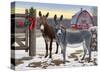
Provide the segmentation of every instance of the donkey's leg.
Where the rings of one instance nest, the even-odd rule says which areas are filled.
[[[50,58],[52,58],[52,45],[53,39],[51,39],[50,44],[50,49],[49,47],[50,53],[49,59]]]
[[[85,56],[87,52],[87,51],[86,47],[87,49],[86,44],[84,40],[83,44],[84,54],[81,60],[84,60]]]
[[[86,46],[87,44],[87,49],[89,54],[89,58],[88,62],[90,62],[91,58],[91,51],[90,44],[90,40],[88,40]]]
[[[56,44],[57,48],[55,54],[59,53],[58,52],[58,49],[59,45],[56,41]]]
[[[63,47],[62,53],[63,55],[63,62],[65,65],[66,59],[66,47]]]
[[[46,52],[45,57],[49,56],[48,55],[48,42],[49,41],[45,40]]]
[[[91,50],[90,46],[91,38],[87,38],[89,39],[86,39],[86,45],[89,55],[88,63],[89,61],[90,63],[91,57]]]

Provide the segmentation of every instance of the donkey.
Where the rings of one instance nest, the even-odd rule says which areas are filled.
[[[88,62],[90,62],[91,58],[91,51],[90,44],[92,35],[90,31],[88,30],[78,30],[78,29],[75,31],[74,32],[71,28],[67,28],[63,26],[65,25],[62,25],[62,22],[57,20],[57,15],[54,16],[55,25],[57,26],[55,28],[56,32],[55,30],[56,34],[55,32],[57,39],[58,37],[58,42],[60,45],[62,49],[60,50],[62,50],[63,58],[63,63],[67,62],[66,61],[66,50],[67,44],[73,44],[82,43],[83,44],[84,54],[81,60],[84,60],[85,56],[87,52],[88,49],[89,57]],[[62,16],[63,18],[63,15]]]
[[[49,56],[48,55],[48,43],[50,40],[50,48],[49,46],[50,53],[49,58],[52,58],[52,43],[55,38],[56,40],[55,35],[55,34],[53,26],[52,26],[49,24],[48,23],[47,18],[49,14],[49,11],[46,15],[42,15],[41,11],[39,11],[39,15],[40,19],[39,18],[40,24],[40,29],[42,33],[42,35],[45,41],[46,51],[45,57]],[[55,53],[57,54],[58,52],[58,46],[59,46],[57,42],[56,41],[57,48]]]

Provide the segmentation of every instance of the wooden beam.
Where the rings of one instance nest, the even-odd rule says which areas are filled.
[[[18,41],[25,41],[27,39],[25,38],[14,38]]]
[[[26,31],[25,36],[26,41],[25,39],[25,45],[27,48],[25,51],[28,52],[28,43],[29,43],[28,37],[28,33],[29,31],[27,27]]]
[[[11,50],[24,50],[28,48],[25,46],[21,47],[19,46],[15,47],[13,45]]]
[[[35,28],[31,31],[29,31],[29,56],[35,56],[36,54],[36,35]]]
[[[24,47],[25,45],[19,40],[21,39],[16,39],[15,38],[16,44],[17,42],[20,47]]]

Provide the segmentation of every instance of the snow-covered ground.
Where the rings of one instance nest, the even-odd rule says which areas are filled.
[[[56,44],[57,43],[53,42],[53,46],[52,49],[53,47],[52,54],[52,59],[47,58],[49,57],[45,58],[44,59],[45,51],[45,43],[43,37],[37,37],[36,40],[36,56],[29,60],[23,60],[22,59],[23,63],[16,66],[15,67],[16,70],[22,70],[35,69],[50,68],[55,68],[68,67],[72,67],[87,66],[94,66],[95,64],[96,62],[97,64],[97,53],[96,51],[92,52],[92,60],[89,64],[86,59],[87,59],[88,58],[88,54],[87,53],[86,58],[83,62],[80,62],[81,57],[82,59],[83,53],[83,48],[82,44],[78,44],[73,46],[69,45],[68,46],[66,51],[67,61],[69,61],[65,63],[67,64],[63,64],[62,62],[63,58],[61,57],[63,57],[61,53],[61,49],[59,46],[59,53],[57,54],[55,54],[56,48]],[[29,57],[28,54],[28,52],[26,52],[23,50],[16,50],[15,53],[15,59],[20,59],[24,57]],[[57,61],[55,60],[60,61],[58,62],[61,64],[57,65],[52,61]],[[36,67],[34,66],[37,62],[38,65]],[[15,51],[12,51],[12,55],[13,53]],[[75,48],[72,47],[76,46],[75,47]]]

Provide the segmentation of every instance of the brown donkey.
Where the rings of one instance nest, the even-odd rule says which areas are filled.
[[[49,14],[49,11],[46,15],[42,15],[41,11],[39,11],[39,15],[40,19],[39,18],[40,24],[40,29],[42,33],[42,35],[45,41],[46,50],[46,54],[45,57],[49,56],[48,55],[48,43],[50,40],[50,48],[49,46],[50,53],[49,58],[52,58],[52,43],[55,38],[56,40],[54,30],[53,29],[53,25],[52,27],[49,23],[48,25],[47,18]],[[56,41],[57,48],[55,53],[58,53],[58,43]]]

